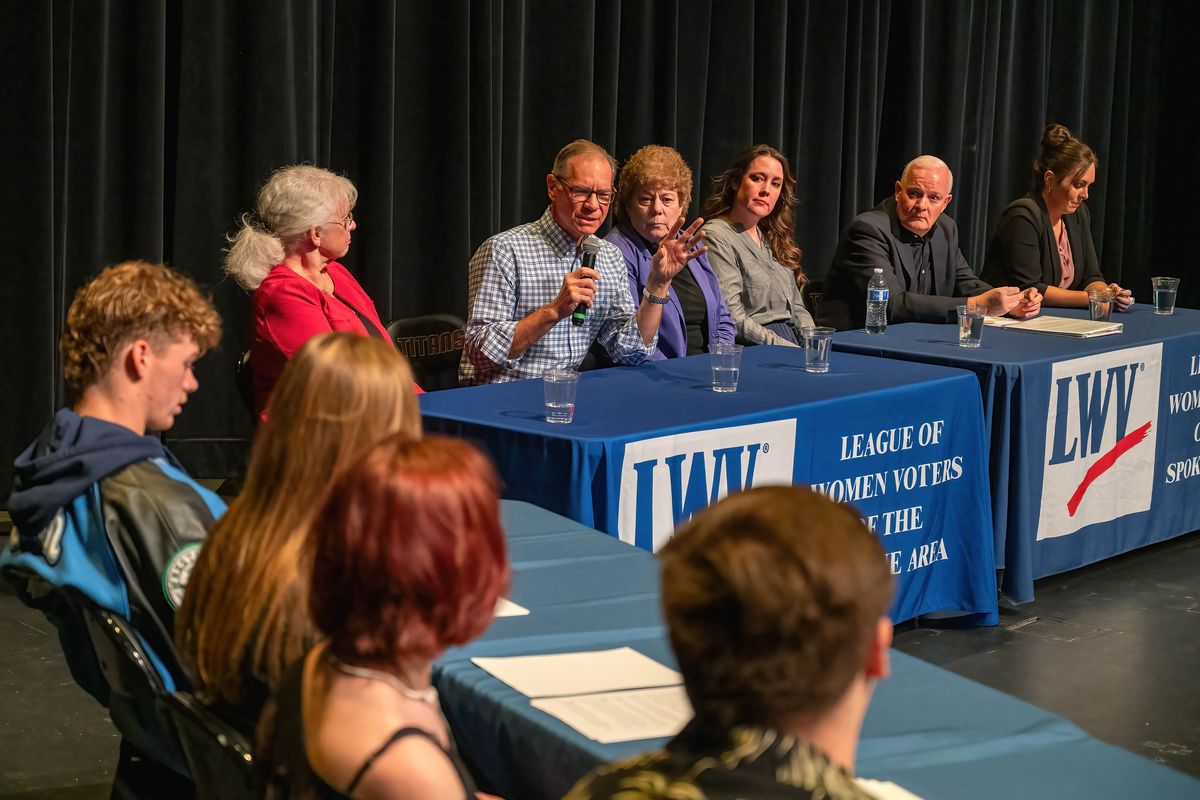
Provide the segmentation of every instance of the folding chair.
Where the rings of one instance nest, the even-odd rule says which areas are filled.
[[[238,729],[199,702],[190,693],[177,691],[160,697],[160,706],[178,734],[199,798],[221,798],[225,800],[252,800],[260,795],[255,788],[253,774],[254,763],[250,744]]]

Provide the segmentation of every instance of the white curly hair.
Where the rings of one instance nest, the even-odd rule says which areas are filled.
[[[231,245],[226,252],[225,272],[247,291],[255,291],[273,267],[281,263],[292,248],[301,241],[311,228],[329,222],[344,204],[347,211],[352,210],[357,200],[358,192],[352,182],[323,168],[305,164],[284,166],[275,171],[259,191],[254,219],[248,214],[243,215],[238,230],[227,238]]]

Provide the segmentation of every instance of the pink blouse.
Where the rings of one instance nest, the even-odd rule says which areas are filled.
[[[1057,238],[1057,245],[1060,258],[1061,270],[1061,279],[1058,288],[1069,289],[1074,279],[1075,272],[1071,247],[1064,220],[1061,226],[1061,232]]]

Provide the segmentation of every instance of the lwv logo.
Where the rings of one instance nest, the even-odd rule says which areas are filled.
[[[1038,540],[1070,534],[1086,526],[1149,509],[1152,494],[1155,456],[1154,427],[1157,421],[1161,364],[1161,343],[1056,363],[1053,367],[1049,403],[1045,469],[1038,532]]]
[[[702,508],[733,492],[757,486],[792,483],[796,425],[794,419],[687,433],[644,440],[627,444],[623,456],[618,514],[618,532],[621,540],[649,550],[658,550],[669,538],[675,526]]]

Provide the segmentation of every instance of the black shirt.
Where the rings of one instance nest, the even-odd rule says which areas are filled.
[[[688,356],[704,353],[708,351],[708,334],[709,330],[705,298],[696,280],[689,267],[685,266],[673,279],[672,284],[681,307],[684,317]]]
[[[913,274],[903,274],[906,291],[915,292],[919,294],[928,295],[932,293],[931,270],[931,263],[932,255],[930,243],[932,232],[920,237],[900,224],[899,229],[899,237],[901,242],[910,246],[912,251]]]
[[[273,699],[267,706],[260,731],[266,737],[258,742],[258,761],[259,779],[265,786],[264,796],[276,800],[292,798],[315,798],[319,800],[348,800],[371,764],[397,741],[407,736],[416,735],[428,739],[443,751],[457,773],[462,784],[464,800],[474,800],[476,791],[471,775],[451,742],[451,749],[443,748],[434,736],[418,728],[406,727],[398,730],[365,760],[345,791],[329,785],[312,768],[309,762],[303,717],[303,697],[306,656],[293,664],[285,674]]]

